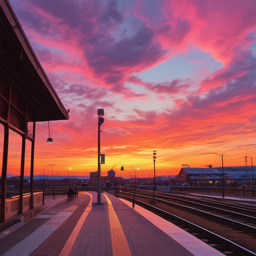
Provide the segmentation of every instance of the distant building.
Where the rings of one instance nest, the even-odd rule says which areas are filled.
[[[222,170],[221,166],[216,168],[182,168],[178,175],[178,180],[179,186],[186,182],[191,186],[221,186],[222,180]],[[252,184],[252,180],[256,178],[255,171],[253,176],[251,167],[223,167],[224,175],[224,182],[226,186],[236,187],[240,186],[244,184]]]
[[[115,180],[115,172],[113,170],[109,170],[111,171],[108,171],[108,176],[101,176],[101,185],[107,184],[105,183],[107,182],[111,185],[109,186],[114,186]],[[98,182],[98,172],[91,172],[90,175],[90,185],[93,186],[97,186]]]

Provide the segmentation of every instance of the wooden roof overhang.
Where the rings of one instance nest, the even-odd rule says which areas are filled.
[[[0,71],[3,72],[25,98],[28,103],[29,108],[28,111],[32,114],[29,121],[33,121],[66,120],[69,118],[68,114],[52,85],[39,62],[22,28],[10,4],[7,0],[0,0]]]

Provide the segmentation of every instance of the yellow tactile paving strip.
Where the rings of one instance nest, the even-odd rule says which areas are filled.
[[[84,192],[82,192],[90,196],[91,199],[89,204],[86,208],[82,215],[78,221],[70,236],[62,250],[59,256],[68,256],[70,253],[76,240],[79,233],[84,222],[92,208],[92,195],[88,193]]]
[[[112,204],[110,200],[107,196],[108,195],[104,194],[108,203],[109,220],[110,222],[111,236],[112,244],[113,256],[131,256],[131,254],[129,246],[122,227],[118,218],[116,214]]]

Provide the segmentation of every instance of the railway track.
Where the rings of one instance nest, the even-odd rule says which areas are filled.
[[[185,198],[167,195],[157,194],[156,200],[161,200],[162,202],[166,202],[170,203],[175,206],[180,207],[194,211],[214,217],[218,217],[223,220],[229,221],[233,220],[236,224],[241,226],[240,223],[248,227],[248,224],[252,230],[256,231],[256,211],[250,209],[222,204],[217,203],[198,200],[197,199]],[[152,199],[152,194],[140,192],[135,195],[146,196]],[[124,193],[129,193],[134,194],[130,191]],[[226,219],[227,216],[230,219]]]
[[[156,197],[155,199],[159,202],[165,203],[177,207],[184,209],[188,211],[192,211],[196,213],[197,214],[204,215],[209,218],[214,219],[230,226],[238,228],[239,231],[246,232],[246,233],[251,232],[252,235],[256,234],[256,225],[252,227],[251,223],[253,220],[254,224],[256,222],[256,218],[253,216],[243,214],[236,212],[218,208],[214,207],[207,206],[204,206],[209,210],[208,211],[197,208],[188,206],[184,204],[176,203],[172,201],[167,200]],[[135,195],[137,196],[142,197],[149,199],[153,198],[151,194],[151,196],[142,194],[143,193],[139,193]],[[133,197],[133,193],[129,192],[123,192],[121,193],[126,193],[131,195]],[[225,217],[223,215],[227,216],[227,212],[229,214],[229,218]],[[205,207],[200,203],[200,208]],[[196,205],[198,208],[199,204]],[[236,219],[237,217],[238,215],[238,219]],[[216,213],[211,213],[214,212]]]
[[[229,255],[256,255],[256,253],[220,235],[206,229],[174,214],[155,206],[142,201],[143,199],[152,200],[152,195],[145,194],[141,193],[137,194],[136,192],[136,198],[141,198],[142,200],[136,199],[136,203],[154,212],[160,216],[168,220],[192,234],[220,251],[224,254]],[[256,227],[254,226],[221,216],[199,209],[192,207],[175,203],[168,200],[166,200],[156,197],[156,201],[176,207],[182,208],[190,212],[192,211],[198,214],[203,215],[214,222],[223,223],[229,227],[227,228],[235,228],[241,232],[246,232],[248,235],[248,231],[253,237],[256,232]],[[118,197],[122,197],[131,201],[133,200],[133,193],[129,192],[122,191],[118,193]],[[256,217],[242,214],[243,218],[251,218],[255,222]],[[237,212],[236,215],[240,215]],[[219,209],[222,211],[224,209]]]
[[[203,198],[199,196],[196,197],[196,196],[176,194],[172,194],[160,192],[157,192],[157,196],[160,197],[166,197],[178,199],[178,198],[182,199],[186,198],[194,202],[202,202],[208,204],[213,205],[227,209],[234,210],[248,214],[256,215],[256,204],[254,207],[253,205],[249,206],[243,205],[244,206],[239,205],[239,207],[236,205],[238,204],[233,201],[232,201],[225,199],[221,199],[223,198],[217,199],[220,201],[216,201],[216,199],[212,199],[208,197],[207,198]],[[152,196],[152,192],[150,191],[146,191],[149,192]],[[141,190],[139,191],[142,193],[145,191]]]

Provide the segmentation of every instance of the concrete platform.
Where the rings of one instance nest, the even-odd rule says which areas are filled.
[[[68,202],[65,199],[49,208],[8,235],[0,239],[0,255],[42,255],[59,255],[63,256],[68,255],[120,255],[124,256],[137,255],[168,255],[183,256],[198,255],[217,256],[222,254],[195,237],[165,220],[150,212],[136,205],[134,210],[131,206],[131,203],[107,193],[102,194],[102,204],[97,206],[96,202],[97,196],[96,192],[80,192],[78,198]]]

